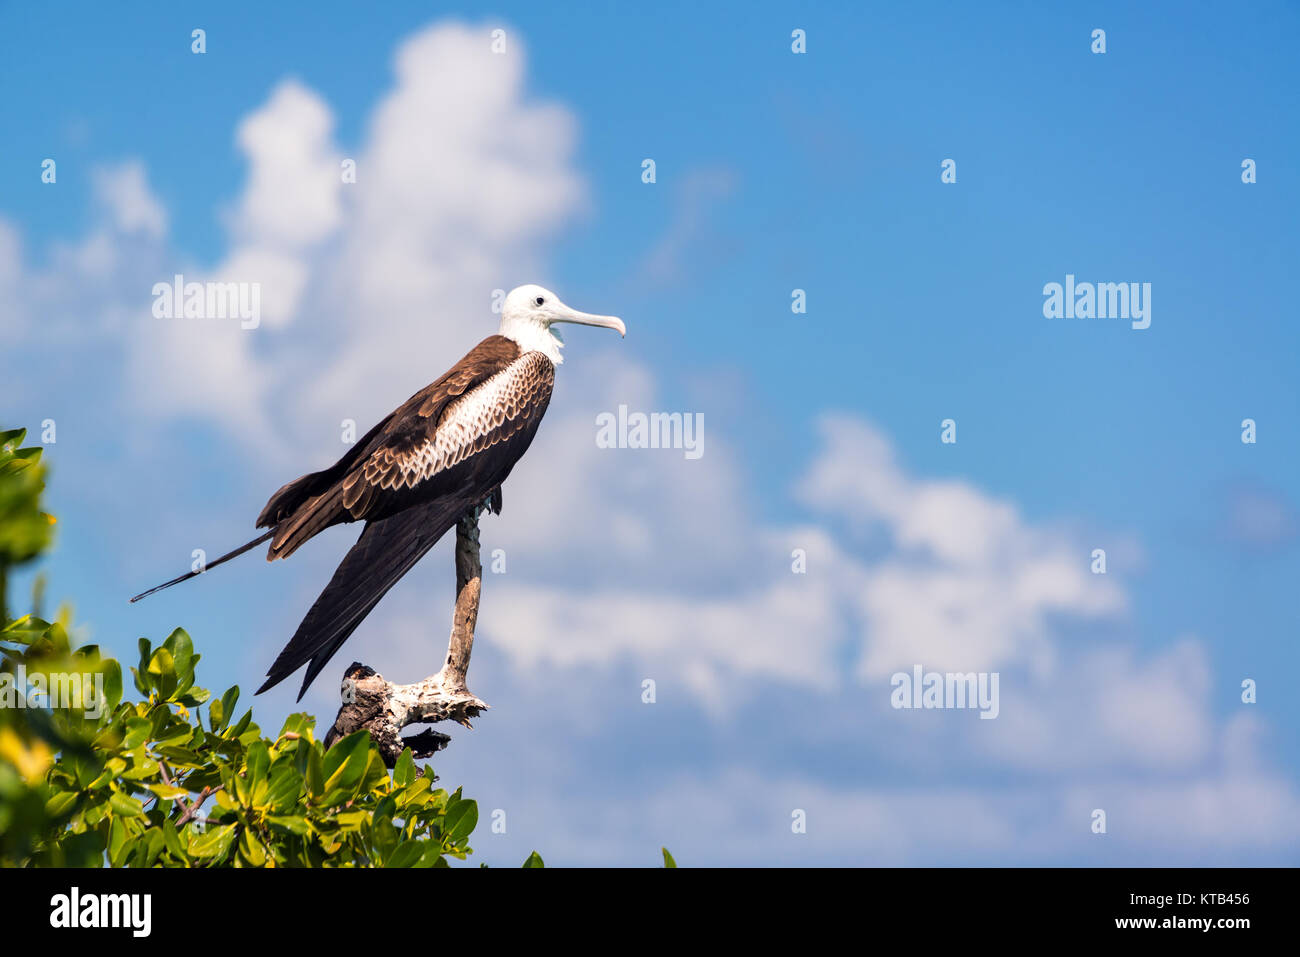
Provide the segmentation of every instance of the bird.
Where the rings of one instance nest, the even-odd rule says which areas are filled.
[[[304,475],[275,491],[257,518],[255,526],[269,531],[207,564],[129,599],[133,602],[210,570],[269,540],[267,560],[285,559],[327,527],[364,520],[364,529],[269,670],[257,694],[264,693],[307,664],[298,701],[324,666],[387,592],[465,514],[483,509],[501,512],[503,483],[533,440],[551,398],[556,367],[562,363],[562,341],[551,326],[562,322],[613,329],[625,338],[627,329],[619,317],[584,313],[567,306],[554,293],[536,284],[515,287],[503,300],[499,333],[488,336],[438,379],[415,394],[378,423],[329,468]]]

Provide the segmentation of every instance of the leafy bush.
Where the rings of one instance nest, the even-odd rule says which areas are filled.
[[[140,638],[138,663],[131,670],[138,701],[124,700],[122,668],[93,644],[72,648],[68,612],[51,622],[30,614],[11,620],[4,601],[9,570],[37,558],[49,544],[52,519],[39,509],[45,476],[38,448],[20,449],[24,431],[0,432],[0,787],[0,866],[446,866],[449,858],[465,859],[478,815],[475,801],[433,786],[435,775],[405,752],[390,773],[364,731],[342,739],[327,751],[314,736],[314,719],[304,713],[290,715],[274,738],[264,736],[249,710],[237,717],[238,687],[217,698],[195,684],[198,655],[187,632],[177,628],[158,648]]]

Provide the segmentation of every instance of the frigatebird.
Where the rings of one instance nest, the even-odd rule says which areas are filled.
[[[338,524],[366,521],[363,531],[270,669],[259,695],[307,663],[299,701],[318,673],[392,586],[467,512],[483,507],[500,512],[502,484],[531,443],[550,400],[562,342],[550,328],[553,323],[575,323],[626,331],[622,319],[574,311],[541,286],[526,285],[513,289],[504,299],[499,333],[483,340],[453,367],[378,423],[330,468],[304,475],[275,492],[257,519],[256,526],[270,531],[204,566],[131,598],[132,602],[205,572],[269,540],[268,562],[287,557],[322,530]]]

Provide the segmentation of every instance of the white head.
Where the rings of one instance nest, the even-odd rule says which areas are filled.
[[[507,295],[503,305],[500,334],[515,341],[522,350],[543,352],[556,366],[562,362],[560,351],[562,344],[558,334],[550,330],[551,324],[565,322],[614,329],[625,336],[625,325],[618,317],[587,314],[568,307],[552,292],[537,285],[530,284],[515,288]]]

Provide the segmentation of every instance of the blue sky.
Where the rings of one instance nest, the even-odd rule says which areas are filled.
[[[206,685],[253,688],[355,534],[339,528],[275,567],[252,557],[134,607],[124,597],[250,537],[252,519],[275,487],[340,455],[339,419],[367,427],[495,328],[490,290],[543,281],[578,308],[624,316],[628,339],[571,330],[553,408],[483,539],[509,556],[507,574],[488,578],[470,686],[495,707],[434,762],[442,778],[508,815],[506,835],[479,835],[481,859],[512,864],[534,847],[556,863],[648,863],[663,842],[685,863],[1295,863],[1300,845],[1299,708],[1282,682],[1298,669],[1293,584],[1300,569],[1294,295],[1300,168],[1294,6],[1097,5],[1082,13],[1038,6],[695,5],[443,8],[227,4],[211,11],[1,6],[0,339],[22,369],[0,387],[7,425],[57,424],[51,499],[60,521],[50,594],[74,598],[88,634],[121,654],[183,623],[202,651]],[[327,721],[335,672],[355,658],[405,680],[439,656],[452,600],[450,551],[440,546],[375,612],[304,701]],[[151,285],[177,272],[260,281],[272,304],[260,329],[164,327],[150,315]],[[888,675],[911,664],[1002,673],[1000,718],[890,710]],[[595,449],[594,416],[618,406],[704,414],[707,452]],[[1070,273],[1082,281],[1152,283],[1152,323],[1044,319],[1042,287]],[[279,688],[257,705],[266,726],[293,706]],[[338,160],[358,157],[358,183],[338,186]],[[1087,812],[1108,808],[1110,832],[1092,835]],[[494,28],[506,29],[507,53],[484,54]],[[1109,553],[1105,577],[1087,572],[1096,547]],[[1258,704],[1240,703],[1242,679],[1259,681]],[[808,552],[807,575],[790,574],[791,549]],[[808,811],[808,834],[791,834],[791,809]],[[943,418],[958,422],[956,445],[938,441]],[[791,314],[792,289],[807,290],[808,313]],[[807,54],[790,52],[792,29],[807,30]],[[207,30],[207,53],[190,53],[193,28]],[[1240,442],[1242,419],[1258,422],[1258,442]],[[1256,160],[1258,183],[1241,183],[1242,159]],[[44,158],[57,160],[57,183],[40,182]],[[658,703],[641,703],[644,678],[656,680]],[[1090,52],[1092,29],[1106,30],[1106,53]],[[957,161],[957,183],[939,181],[946,158]],[[655,159],[657,182],[641,182],[642,159]]]

